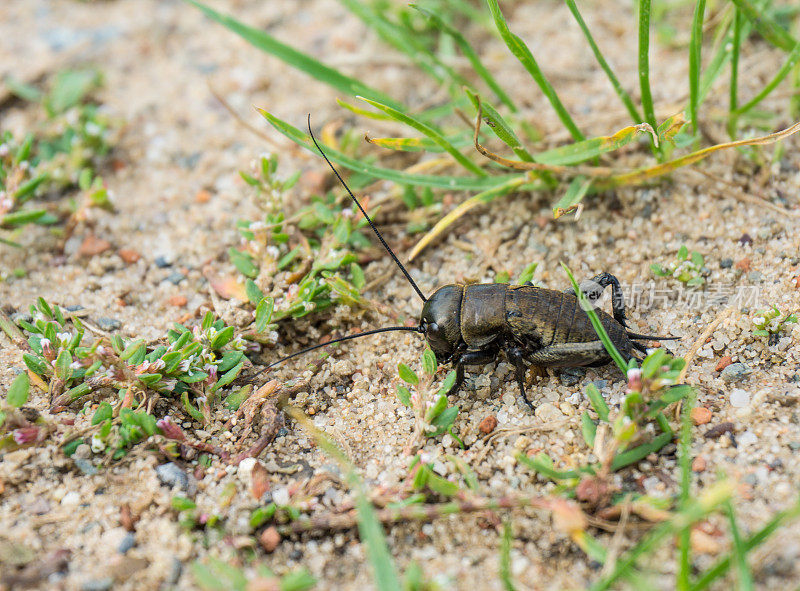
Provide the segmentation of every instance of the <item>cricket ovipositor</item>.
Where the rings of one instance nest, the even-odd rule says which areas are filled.
[[[360,203],[321,148],[313,134],[309,114],[308,129],[312,141],[367,221],[384,248],[392,258],[424,304],[417,327],[401,326],[383,327],[317,344],[285,357],[260,370],[257,375],[287,360],[324,346],[385,332],[398,331],[416,332],[423,335],[440,363],[455,365],[457,378],[451,393],[456,392],[464,380],[464,365],[483,365],[495,361],[501,352],[514,366],[520,391],[527,404],[531,406],[525,387],[525,376],[528,365],[542,368],[551,367],[599,366],[609,363],[611,359],[574,292],[571,288],[563,292],[530,285],[489,284],[447,284],[426,297],[384,239]],[[591,279],[586,289],[582,283],[581,290],[592,300],[598,299],[606,287],[612,287],[612,315],[596,308],[596,313],[615,346],[626,360],[632,358],[635,351],[646,352],[646,346],[637,341],[675,339],[680,337],[658,337],[631,332],[627,328],[623,295],[618,279],[608,273],[600,273]]]

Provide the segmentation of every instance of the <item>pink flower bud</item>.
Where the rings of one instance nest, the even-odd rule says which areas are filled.
[[[633,368],[628,370],[627,374],[628,384],[628,392],[641,391],[642,383],[641,374],[641,370],[638,368]]]
[[[167,416],[157,421],[157,426],[166,438],[182,441],[186,439],[185,435],[179,426],[172,422],[171,417]]]
[[[15,442],[19,445],[24,445],[36,442],[39,436],[40,428],[34,426],[32,427],[26,427],[17,429],[13,431],[13,437]]]

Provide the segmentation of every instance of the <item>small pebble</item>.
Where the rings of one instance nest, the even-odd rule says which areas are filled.
[[[104,239],[98,238],[92,234],[90,234],[85,237],[78,250],[78,255],[84,257],[90,257],[98,255],[110,249],[112,245],[110,242]]]
[[[724,269],[728,269],[732,267],[733,265],[733,259],[729,258],[725,258],[720,261],[720,267]]]
[[[498,423],[497,418],[493,415],[488,415],[481,421],[479,425],[479,429],[482,433],[486,434],[490,434],[496,427]]]
[[[120,329],[122,325],[121,321],[117,319],[108,317],[101,317],[96,320],[98,325],[102,330],[107,331],[114,331]]]
[[[82,584],[81,591],[109,591],[112,587],[114,582],[112,577],[107,577],[102,579],[97,579],[88,581]]]
[[[566,386],[571,386],[575,385],[580,382],[585,374],[586,370],[583,368],[577,367],[579,368],[565,368],[561,373],[559,377],[562,384]]]
[[[601,379],[596,379],[598,380],[593,380],[592,383],[593,384],[597,387],[597,389],[602,391],[607,385],[607,380]]]
[[[177,285],[187,277],[184,274],[176,271],[167,276],[166,280],[175,285]]]
[[[750,270],[751,266],[751,262],[749,258],[745,257],[735,263],[735,268],[741,271],[745,272]]]
[[[77,468],[83,473],[90,476],[94,475],[98,473],[97,467],[92,464],[90,460],[83,458],[75,458],[74,461]]]
[[[733,407],[738,408],[742,408],[748,406],[750,403],[750,394],[746,391],[742,389],[735,389],[730,392],[730,402]]]
[[[123,261],[128,264],[132,264],[140,260],[141,256],[139,252],[135,250],[126,248],[123,248],[118,251],[118,254]]]
[[[123,538],[118,547],[118,551],[120,554],[124,554],[128,552],[132,548],[136,545],[135,535],[131,532],[128,532]]]
[[[699,406],[692,408],[690,415],[693,424],[697,426],[709,423],[712,417],[712,412],[706,407]]]
[[[80,503],[81,499],[80,494],[76,491],[68,491],[61,500],[61,504],[68,507],[72,506],[72,507],[76,506]]]
[[[729,365],[723,369],[720,376],[725,382],[732,383],[740,381],[749,375],[752,371],[748,366],[741,362],[737,362]]]
[[[753,239],[748,233],[744,233],[738,240],[739,244],[744,245],[752,244],[753,240]]]
[[[177,583],[181,577],[182,571],[182,563],[177,557],[173,557],[166,577],[165,583],[169,585],[173,585]]]
[[[738,442],[740,446],[748,446],[754,444],[758,442],[758,437],[751,431],[747,431],[738,438]]]
[[[92,454],[90,446],[82,442],[76,449],[73,455],[73,458],[78,459],[89,459]]]
[[[796,451],[800,450],[800,441],[793,441],[788,443],[788,445],[791,450]]]
[[[758,271],[752,271],[748,273],[747,278],[751,283],[759,283],[763,280],[764,274]]]
[[[165,485],[173,488],[177,486],[184,491],[189,492],[190,488],[190,483],[188,475],[175,463],[171,462],[159,465],[155,468],[156,474],[160,482]]]
[[[277,530],[274,526],[270,526],[262,532],[259,537],[259,541],[264,550],[268,553],[272,553],[277,547],[281,541],[281,537]]]
[[[543,403],[536,408],[534,413],[536,417],[546,423],[556,421],[564,418],[564,415],[557,407],[550,403]]]
[[[164,256],[157,256],[154,260],[154,264],[159,268],[166,268],[172,266],[172,262]]]
[[[691,468],[693,472],[702,472],[706,469],[707,463],[703,456],[696,456],[692,462]]]
[[[715,368],[715,371],[722,371],[727,367],[732,364],[732,359],[730,355],[726,355],[721,357]]]
[[[188,297],[181,295],[176,295],[169,298],[166,303],[170,306],[177,307],[181,307],[185,306],[188,302]]]

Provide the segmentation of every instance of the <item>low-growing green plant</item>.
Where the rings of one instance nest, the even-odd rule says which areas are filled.
[[[275,342],[277,323],[288,318],[297,319],[339,303],[357,307],[369,306],[360,293],[365,284],[364,274],[358,263],[357,252],[369,246],[369,241],[360,231],[367,223],[363,217],[355,214],[354,207],[344,207],[331,195],[312,197],[311,204],[300,209],[287,220],[285,212],[287,193],[297,180],[297,176],[281,182],[276,176],[278,161],[277,156],[262,156],[252,173],[242,173],[243,179],[255,190],[257,201],[264,211],[264,219],[254,222],[239,222],[238,227],[244,242],[243,247],[229,249],[229,256],[236,269],[245,276],[245,294],[254,307],[270,307],[269,323],[259,322],[257,313],[255,330],[246,336],[254,340]]]
[[[689,251],[685,245],[682,245],[676,255],[676,260],[665,264],[666,265],[652,264],[650,267],[653,274],[659,277],[672,277],[689,287],[702,286],[705,282],[705,276],[707,272],[703,255],[696,251]]]
[[[65,316],[60,307],[48,304],[42,297],[30,309],[31,321],[20,318],[17,324],[29,334],[28,341],[31,351],[23,356],[26,366],[46,383],[54,406],[66,405],[99,388],[108,387],[118,389],[122,399],[149,392],[181,397],[188,413],[197,420],[206,421],[210,413],[209,401],[219,390],[233,381],[244,366],[244,339],[210,312],[205,315],[200,326],[190,329],[178,323],[164,335],[167,343],[149,349],[142,339],[127,339],[117,334],[94,339],[87,337],[83,323],[75,316]],[[201,405],[202,411],[195,408],[189,399],[189,393]]]
[[[757,311],[753,321],[754,328],[752,332],[757,336],[772,338],[774,335],[778,335],[788,329],[787,324],[798,323],[797,315],[793,313],[782,313],[778,307],[773,304],[769,309]]]
[[[454,385],[456,380],[456,371],[452,370],[448,373],[443,382],[437,387],[433,387],[433,381],[438,365],[435,355],[430,348],[426,347],[421,357],[421,362],[423,370],[422,378],[415,372],[403,363],[398,363],[398,374],[401,380],[413,388],[413,394],[406,385],[397,384],[397,396],[401,403],[414,411],[416,428],[414,438],[418,445],[423,438],[436,438],[448,432],[463,448],[463,442],[454,432],[454,424],[459,410],[457,406],[449,406],[447,395]]]
[[[23,99],[41,104],[44,116],[21,141],[5,129],[0,137],[0,229],[14,230],[30,223],[49,225],[58,222],[65,214],[56,204],[46,203],[34,205],[36,198],[48,193],[62,193],[77,186],[84,195],[82,202],[69,204],[70,215],[88,206],[110,207],[109,195],[97,173],[97,169],[115,141],[115,125],[91,99],[91,94],[101,86],[102,78],[95,70],[65,70],[55,76],[48,92],[10,80],[5,81],[11,90]],[[12,239],[0,237],[4,243],[15,245]]]
[[[30,380],[27,374],[23,372],[16,377],[9,388],[4,399],[0,400],[0,451],[7,451],[37,444],[46,438],[48,433],[48,425],[40,415],[33,422],[20,410],[28,401],[30,390]]]

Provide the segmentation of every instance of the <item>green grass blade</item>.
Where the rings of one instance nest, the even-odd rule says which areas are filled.
[[[701,68],[702,66],[701,55],[703,35],[703,25],[705,10],[705,0],[697,0],[693,16],[689,49],[689,71],[690,103],[689,110],[690,118],[692,122],[693,131],[696,135],[698,131],[698,126],[697,121],[699,100]]]
[[[587,193],[593,182],[593,179],[579,176],[572,180],[565,193],[553,207],[553,214],[555,219],[560,217],[573,210],[583,199]]]
[[[749,552],[764,542],[779,528],[791,521],[798,519],[800,516],[800,498],[796,503],[788,509],[778,512],[759,530],[743,542],[742,548],[744,552]],[[722,558],[704,573],[699,578],[691,587],[689,591],[703,591],[712,583],[717,579],[725,574],[729,570],[731,563],[731,556],[730,554]]]
[[[615,91],[630,115],[634,123],[641,123],[643,120],[635,106],[630,96],[624,89],[608,63],[605,59],[596,43],[580,13],[574,0],[566,0],[566,4],[582,31],[593,52],[598,63],[609,79]]]
[[[516,180],[521,176],[516,174],[476,177],[464,177],[412,174],[397,170],[379,167],[365,163],[350,157],[326,145],[325,150],[331,161],[353,171],[397,183],[453,190],[476,191],[484,191],[494,189],[497,185]],[[308,135],[262,109],[258,109],[261,115],[277,130],[293,141],[317,154],[316,150]]]
[[[792,50],[796,44],[796,40],[792,36],[792,35],[771,18],[761,7],[748,0],[731,0],[742,13],[746,19],[752,23],[756,30],[763,38],[776,47],[784,51],[788,52]]]
[[[403,105],[377,90],[372,88],[353,78],[349,77],[309,56],[277,40],[263,31],[249,26],[231,17],[216,11],[197,0],[184,0],[203,12],[208,18],[221,24],[247,41],[254,46],[278,58],[294,68],[303,72],[341,92],[351,96],[365,96],[378,100],[395,108],[404,109]]]
[[[513,113],[517,111],[515,104],[484,65],[475,51],[466,39],[460,32],[434,13],[414,4],[409,5],[418,11],[427,18],[437,28],[453,38],[463,54],[468,59],[474,70],[484,81],[501,102],[507,106]]]
[[[609,136],[600,136],[577,142],[535,154],[535,162],[554,166],[568,166],[581,163],[605,153],[619,149],[633,141],[639,133],[645,132],[642,126],[628,126]]]
[[[587,314],[599,338],[610,356],[619,367],[623,374],[627,374],[627,363],[614,345],[607,333],[592,305],[585,296],[581,290],[579,285],[568,266],[562,262],[561,265],[568,276],[572,285],[581,307]]]
[[[463,167],[470,172],[478,176],[487,176],[486,172],[456,149],[440,132],[431,126],[389,106],[373,100],[363,97],[359,97],[370,105],[394,118],[395,120],[411,127],[423,134],[433,141],[452,156]]]
[[[691,454],[692,432],[691,411],[694,405],[694,395],[692,391],[685,397],[682,409],[682,417],[679,447],[679,462],[681,478],[680,506],[685,507],[689,501],[691,494]],[[691,566],[690,555],[691,549],[689,528],[684,528],[680,533],[678,538],[679,546],[679,569],[677,581],[677,587],[679,591],[688,591],[690,584]]]
[[[738,587],[740,591],[752,591],[753,587],[753,582],[752,573],[746,561],[746,551],[742,542],[740,530],[736,519],[735,510],[731,501],[729,499],[725,504],[726,513],[727,513],[733,541],[733,557],[737,567],[738,577]]]
[[[656,547],[671,536],[703,518],[732,495],[733,487],[729,482],[720,482],[708,488],[671,519],[657,526],[623,556],[616,563],[611,573],[590,587],[592,591],[603,591],[612,587],[618,579],[632,573],[638,559],[653,552]]]
[[[734,19],[732,31],[731,60],[731,69],[729,95],[729,109],[728,132],[732,139],[736,136],[737,125],[738,89],[738,76],[743,16],[740,9],[737,6],[734,10]]]
[[[498,0],[486,0],[497,28],[503,40],[511,52],[520,62],[531,75],[554,109],[562,123],[576,141],[582,141],[584,137],[563,105],[554,89],[544,75],[530,50],[521,38],[511,32],[499,7]]]
[[[443,83],[449,80],[459,85],[467,84],[467,81],[450,67],[439,59],[419,38],[418,34],[388,20],[382,12],[386,11],[379,11],[359,0],[340,0],[342,4],[378,35],[383,41],[399,50],[421,69],[439,83]]]
[[[641,98],[644,114],[645,121],[651,125],[653,129],[657,128],[653,101],[650,82],[649,52],[650,38],[650,27],[651,5],[650,0],[638,0],[639,13],[638,48],[638,67]]]
[[[800,42],[798,42],[789,55],[787,60],[772,79],[756,96],[741,107],[735,109],[735,113],[739,115],[743,114],[750,110],[754,107],[770,94],[786,77],[800,61]]]
[[[651,453],[655,453],[672,441],[674,435],[671,431],[659,435],[654,438],[650,442],[625,451],[616,455],[612,461],[611,468],[614,471],[619,470],[627,466],[638,462]]]
[[[506,121],[496,110],[491,104],[478,99],[478,95],[470,89],[465,87],[464,89],[466,94],[476,111],[480,105],[482,114],[489,123],[489,126],[497,137],[513,150],[522,161],[532,162],[535,160],[531,155],[522,145],[518,137]]]
[[[698,108],[701,106],[710,91],[712,86],[717,79],[723,72],[723,68],[731,57],[731,53],[730,49],[733,45],[733,27],[729,26],[727,31],[724,34],[716,46],[716,50],[711,59],[708,63],[701,77],[698,104]],[[750,34],[751,28],[750,23],[745,21],[742,26],[741,32],[742,38],[746,38]]]

